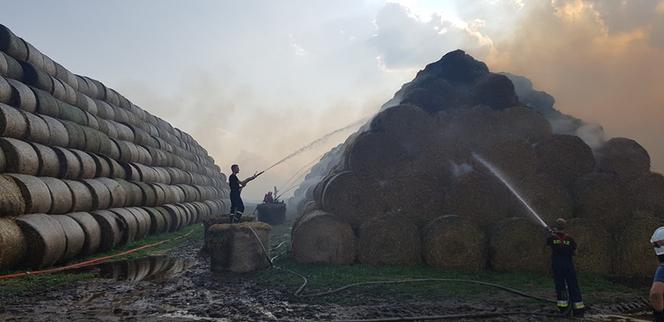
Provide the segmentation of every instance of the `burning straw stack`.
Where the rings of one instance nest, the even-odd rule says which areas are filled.
[[[371,122],[325,156],[313,169],[295,195],[301,215],[293,229],[293,253],[296,261],[340,264],[361,263],[377,265],[414,265],[423,261],[430,266],[456,269],[547,272],[549,257],[545,244],[547,232],[516,198],[476,156],[483,158],[499,169],[548,224],[559,217],[571,219],[570,230],[580,242],[578,263],[580,270],[623,276],[649,275],[656,260],[647,242],[652,231],[660,225],[664,216],[664,176],[651,173],[648,153],[635,141],[619,137],[604,142],[601,129],[553,110],[553,100],[547,93],[535,91],[529,81],[516,76],[490,73],[486,65],[459,51],[454,51],[420,71],[413,81],[405,85]],[[587,137],[589,127],[595,130],[597,137]],[[510,78],[519,86],[516,91]]]
[[[0,24],[0,270],[22,267],[32,268],[48,266],[127,244],[153,234],[175,231],[213,215],[229,212],[228,189],[225,177],[209,155],[192,137],[132,103],[116,91],[91,78],[73,74]]]

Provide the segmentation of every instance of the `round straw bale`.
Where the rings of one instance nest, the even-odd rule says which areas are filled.
[[[73,196],[71,191],[67,185],[60,179],[55,178],[51,177],[41,177],[40,178],[48,188],[50,195],[52,199],[52,203],[51,207],[48,211],[48,213],[57,214],[63,214],[67,213],[71,211],[73,207]]]
[[[444,138],[448,140],[456,141],[471,148],[472,149],[485,143],[487,139],[495,136],[499,129],[497,116],[497,112],[486,106],[475,106],[473,107],[460,109],[444,113],[440,113],[435,117],[440,131],[440,137]],[[463,162],[464,160],[457,160]]]
[[[108,178],[97,178],[96,180],[103,184],[110,193],[110,198],[111,202],[110,207],[117,208],[124,207],[126,204],[127,193],[122,185],[118,181]]]
[[[116,122],[115,125],[118,131],[119,140],[127,141],[130,142],[134,142],[135,137],[133,133],[129,127],[124,124]]]
[[[159,234],[168,231],[167,223],[165,219],[163,214],[158,210],[154,208],[150,207],[143,207],[144,210],[149,214],[151,222],[149,234],[152,235]]]
[[[81,171],[78,178],[85,179],[95,178],[96,168],[96,164],[93,158],[86,152],[75,149],[69,149],[78,159],[81,165]]]
[[[111,121],[109,120],[114,120],[115,116],[115,113],[113,108],[107,103],[100,100],[95,100],[95,102],[97,106],[98,111],[98,115],[102,118]]]
[[[151,209],[154,209],[159,212],[162,216],[164,220],[165,224],[164,232],[171,232],[175,230],[175,225],[177,224],[173,222],[173,219],[169,212],[166,208],[162,207],[155,207]]]
[[[456,214],[463,218],[467,218],[484,228],[494,224],[503,218],[508,217],[512,209],[513,201],[513,197],[507,188],[494,178],[480,172],[474,171],[463,175],[455,181],[446,197],[445,208],[445,213]]]
[[[64,262],[79,255],[82,252],[85,241],[85,233],[80,225],[77,221],[70,217],[65,215],[52,215],[52,217],[58,221],[62,227],[64,231],[66,240],[66,248],[65,252],[62,258],[58,261]]]
[[[122,233],[121,245],[128,244],[132,243],[136,238],[139,231],[139,226],[138,219],[126,208],[114,208],[109,210],[115,214],[119,220],[119,226]]]
[[[445,197],[445,192],[441,187],[441,183],[434,178],[421,176],[410,175],[403,172],[394,176],[382,184],[382,191],[374,191],[374,194],[380,194],[384,198],[390,212],[412,219],[419,226],[427,224],[440,215],[444,205]]]
[[[384,214],[387,207],[385,198],[381,198],[379,190],[378,184],[369,180],[360,179],[351,172],[341,172],[329,181],[323,192],[322,203],[322,209],[341,217],[350,223],[355,227],[358,227],[368,219]]]
[[[85,134],[82,126],[78,124],[74,123],[70,121],[62,121],[63,124],[67,130],[68,135],[69,139],[69,147],[77,149],[85,149],[86,145],[85,140]]]
[[[114,124],[105,119],[99,118],[98,121],[100,131],[102,132],[111,138],[116,139],[118,138],[118,134],[117,129]]]
[[[148,165],[151,165],[153,161],[148,151],[145,147],[138,145],[136,145],[137,153],[137,162]]]
[[[361,176],[367,176],[378,179],[388,177],[402,169],[407,158],[407,153],[399,143],[386,134],[377,132],[364,132],[358,136],[354,142],[348,148],[346,155],[346,167],[355,173]]]
[[[87,126],[95,130],[99,131],[99,120],[97,117],[90,113],[86,111],[83,112],[85,113],[87,122]]]
[[[110,166],[110,177],[115,178],[121,179],[125,179],[127,176],[124,167],[121,165],[114,159],[108,156],[104,155],[100,156],[105,160],[107,161]]]
[[[25,84],[33,86],[42,90],[48,93],[54,93],[54,84],[53,79],[51,76],[40,70],[33,65],[29,63],[24,61],[19,61],[23,69],[23,76],[24,76],[22,80]]]
[[[174,194],[174,202],[176,203],[180,203],[185,201],[186,197],[184,190],[178,185],[174,185],[169,187],[173,188],[172,189]]]
[[[26,44],[22,39],[14,34],[10,29],[3,25],[0,25],[0,50],[15,58],[19,60],[27,60],[28,56],[28,52]]]
[[[72,211],[75,212],[88,211],[93,210],[93,198],[91,190],[83,183],[79,181],[69,180],[63,180],[71,190],[73,197],[73,207]]]
[[[17,80],[23,79],[23,69],[20,63],[14,58],[1,51],[0,52],[0,74],[4,75],[10,79]]]
[[[118,161],[125,162],[130,162],[137,161],[138,157],[138,151],[133,143],[127,141],[119,140],[115,140],[116,143],[120,152],[120,156]]]
[[[26,203],[23,198],[21,189],[11,177],[0,176],[0,217],[7,216],[17,216],[25,213]]]
[[[14,220],[5,218],[0,218],[0,270],[4,271],[5,270],[10,269],[21,263],[26,254],[27,246],[26,238],[20,228]]]
[[[648,153],[640,144],[633,140],[625,138],[613,138],[608,141],[598,149],[596,154],[597,158],[597,168],[599,172],[613,173],[627,180],[636,178],[640,176],[647,175],[650,171],[650,157]]]
[[[609,233],[600,223],[582,218],[575,218],[570,221],[566,230],[566,234],[573,238],[577,244],[577,248],[574,260],[576,268],[580,272],[587,272],[608,275],[611,271],[612,266],[611,263],[613,250],[612,243],[612,237]]]
[[[134,182],[140,189],[142,193],[142,197],[143,203],[142,205],[149,206],[157,206],[157,197],[155,189],[150,185],[143,182]]]
[[[98,250],[101,252],[110,250],[116,246],[121,245],[122,237],[122,231],[120,228],[118,219],[114,212],[106,210],[97,210],[90,213],[99,225],[101,233],[100,241]]]
[[[592,173],[579,178],[576,182],[574,188],[574,196],[577,207],[577,216],[602,223],[612,233],[618,228],[620,223],[627,219],[632,209],[634,209],[634,203],[625,184],[621,179],[614,175],[602,173]]]
[[[30,143],[36,152],[38,159],[38,171],[37,175],[47,177],[57,177],[59,173],[60,169],[60,165],[58,157],[55,151],[50,147],[41,144],[35,143]]]
[[[126,162],[120,161],[122,166],[124,167],[127,179],[133,181],[143,181],[140,173],[136,165],[130,162]]]
[[[33,113],[37,111],[38,102],[35,93],[31,88],[24,84],[14,79],[7,79],[7,81],[11,86],[13,90],[13,94],[12,99],[10,105],[15,106],[25,111]]]
[[[11,104],[12,94],[12,88],[8,81],[3,77],[1,75],[4,75],[3,70],[3,59],[2,55],[0,55],[0,103],[5,104]],[[6,64],[5,66],[4,65],[6,71]]]
[[[428,143],[434,131],[434,120],[429,114],[420,108],[413,105],[403,104],[386,109],[375,116],[371,122],[371,130],[384,133],[391,137],[402,146],[408,155],[416,155],[423,152],[424,148]]]
[[[649,174],[630,181],[626,184],[634,199],[637,209],[647,211],[652,213],[660,218],[664,218],[664,176],[658,173],[651,173]]]
[[[83,93],[77,91],[76,96],[77,94],[76,105],[81,108],[85,111],[94,115],[98,115],[98,108],[93,99],[90,98],[90,97]]]
[[[138,240],[145,238],[149,234],[151,227],[151,222],[149,214],[144,210],[140,208],[134,207],[128,207],[130,208],[125,208],[133,214],[136,219],[138,224],[135,239]]]
[[[90,152],[96,153],[101,151],[101,143],[105,138],[105,134],[99,131],[87,126],[82,126],[83,134],[84,132],[85,140],[86,144],[83,150]]]
[[[269,267],[270,263],[266,258],[269,258],[270,233],[271,227],[267,224],[256,222],[232,224],[221,224],[210,227],[207,240],[211,254],[211,269],[216,272],[227,271],[238,273],[244,273],[259,270]]]
[[[146,205],[142,189],[136,183],[127,181],[126,180],[118,179],[117,182],[122,186],[126,193],[126,197],[125,202],[126,206],[137,206]]]
[[[112,197],[110,192],[104,182],[97,179],[87,179],[82,181],[88,188],[90,190],[92,197],[92,209],[106,209],[112,206]]]
[[[0,148],[4,153],[6,160],[5,168],[7,172],[18,173],[23,174],[34,175],[38,174],[39,164],[37,153],[33,147],[29,143],[11,138],[0,138]]]
[[[48,144],[50,139],[49,136],[50,134],[48,126],[44,120],[36,115],[28,112],[23,112],[24,115],[27,122],[26,140],[38,143]]]
[[[504,272],[527,271],[544,273],[548,271],[550,266],[550,256],[545,244],[546,235],[546,231],[529,218],[519,217],[505,219],[495,226],[489,237],[489,250],[490,266],[494,271]]]
[[[97,221],[90,213],[82,212],[78,212],[66,214],[80,225],[84,233],[85,238],[81,252],[81,255],[84,256],[90,255],[96,253],[100,246],[102,233],[101,232],[101,227]]]
[[[60,118],[60,107],[56,99],[47,92],[37,88],[32,88],[33,93],[36,100],[36,106],[35,111],[42,115],[47,115],[56,118]]]
[[[0,135],[7,137],[22,139],[26,137],[28,128],[27,121],[24,113],[21,113],[21,111],[13,107],[4,104],[0,104]]]
[[[56,78],[49,75],[48,76],[51,80],[50,85],[51,83],[51,87],[50,93],[61,102],[58,103],[65,103],[64,100],[66,99],[67,93],[66,95],[66,90],[62,81]],[[40,84],[37,84],[37,87],[44,89]]]
[[[160,185],[156,184],[148,183],[148,185],[152,187],[155,192],[155,206],[163,204],[166,202],[166,192]]]
[[[191,216],[190,209],[183,204],[176,204],[175,206],[178,208],[180,213],[182,217],[182,227],[184,227],[190,224],[191,220]]]
[[[169,230],[170,231],[176,231],[183,227],[183,216],[181,208],[174,206],[176,205],[166,204],[168,205],[163,205],[163,207],[155,207],[158,209],[162,208],[165,209],[169,216],[171,220],[171,226]]]
[[[659,264],[651,245],[649,248],[649,237],[653,231],[662,225],[662,220],[657,218],[646,212],[636,212],[620,228],[615,237],[615,249],[613,249],[613,273],[619,277],[628,278],[639,278],[644,280],[652,278],[653,270]]]
[[[7,176],[12,178],[21,191],[21,194],[25,203],[25,213],[46,213],[51,207],[52,201],[49,189],[43,181],[36,177],[20,174],[8,174]]]
[[[356,255],[356,238],[350,224],[331,214],[318,210],[316,210],[304,215],[298,226],[294,229],[292,237],[292,250],[294,259],[299,263],[309,264],[312,263],[320,263],[340,265],[351,264],[355,261]]]
[[[41,214],[30,214],[17,217],[16,221],[26,238],[27,244],[27,250],[26,254],[31,254],[25,257],[25,265],[29,267],[43,267],[52,265],[62,258],[66,250],[67,244],[65,232],[60,223],[52,216]]]
[[[63,84],[65,92],[65,96],[63,100],[68,103],[71,104],[76,105],[77,103],[77,93],[75,89],[70,85],[67,83],[63,81]]]
[[[27,42],[25,42],[28,51],[27,62],[31,63],[31,64],[40,69],[45,71],[44,56],[42,53],[31,44]]]
[[[535,149],[538,159],[538,172],[544,173],[558,180],[566,186],[571,186],[577,178],[585,174],[592,172],[595,166],[595,159],[593,154],[591,148],[578,137],[570,135],[554,135],[549,138],[535,145]]]
[[[415,265],[421,263],[421,241],[417,226],[400,216],[388,215],[371,219],[360,226],[358,233],[358,259],[360,263],[375,265]],[[302,228],[302,222],[299,228]]]
[[[95,167],[96,171],[94,177],[111,177],[111,167],[109,163],[106,159],[99,155],[94,153],[89,153],[90,157],[92,158],[95,163]]]
[[[531,208],[546,222],[553,222],[558,218],[563,218],[570,219],[574,214],[574,207],[572,197],[566,188],[559,182],[547,175],[542,174],[526,178],[514,188],[519,192]],[[515,208],[514,215],[532,216],[528,210],[515,196],[510,199],[513,203]]]
[[[65,147],[69,146],[69,134],[67,131],[67,129],[62,122],[56,119],[46,115],[39,115],[46,123],[48,127],[49,133],[49,138],[48,145],[55,146]]]
[[[423,256],[426,263],[431,266],[449,269],[458,269],[474,271],[479,271],[484,269],[486,265],[486,237],[483,231],[469,220],[455,215],[447,215],[436,218],[426,227],[423,238]]]
[[[68,149],[60,147],[53,147],[59,161],[60,168],[58,177],[60,178],[75,179],[79,177],[81,173],[82,167],[80,159],[71,151]]]
[[[533,175],[536,173],[538,164],[537,157],[532,147],[523,139],[512,137],[502,137],[498,136],[487,140],[485,144],[478,148],[478,155],[488,162],[505,176],[509,181],[514,182]],[[473,158],[473,167],[490,175],[494,175],[484,164]]]

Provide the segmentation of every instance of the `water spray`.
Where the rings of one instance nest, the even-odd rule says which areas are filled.
[[[489,162],[477,154],[473,152],[473,157],[478,161],[485,167],[505,185],[512,193],[526,208],[531,215],[535,217],[540,224],[545,228],[550,231],[552,231],[550,227],[546,223],[527,202],[521,195],[510,183],[504,174],[498,169]]]

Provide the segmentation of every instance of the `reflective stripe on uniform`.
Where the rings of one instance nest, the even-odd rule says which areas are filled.
[[[574,303],[574,308],[577,309],[581,309],[585,308],[585,306],[583,302],[578,302]]]
[[[557,307],[567,307],[568,305],[568,301],[559,301],[561,300],[557,301]]]

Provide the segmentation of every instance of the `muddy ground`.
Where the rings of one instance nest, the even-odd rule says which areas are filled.
[[[317,321],[375,319],[456,314],[481,314],[474,318],[457,316],[454,321],[547,321],[568,320],[568,318],[555,317],[556,311],[552,305],[522,298],[508,293],[494,293],[489,296],[467,298],[462,296],[404,298],[392,293],[369,292],[365,289],[353,289],[331,299],[323,298],[304,299],[293,296],[294,288],[290,286],[267,285],[254,275],[220,275],[211,273],[209,269],[209,259],[200,252],[201,242],[197,240],[189,240],[178,247],[167,251],[157,258],[144,258],[137,261],[152,263],[152,267],[141,270],[134,260],[128,273],[126,263],[121,262],[91,269],[97,277],[25,294],[0,294],[0,320],[5,321],[176,321]],[[604,321],[609,318],[597,314],[619,314],[643,317],[646,307],[639,304],[639,294],[606,294],[607,303],[593,306],[588,313],[593,317],[584,320]],[[487,316],[483,313],[516,312],[538,313],[504,316]],[[630,309],[610,303],[635,303]],[[534,294],[548,297],[552,294]],[[163,268],[161,273],[155,266]]]

